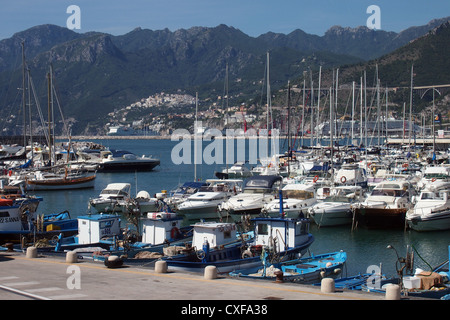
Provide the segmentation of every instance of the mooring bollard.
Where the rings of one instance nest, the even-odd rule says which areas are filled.
[[[155,266],[155,272],[158,273],[167,273],[168,268],[167,267],[167,262],[162,260],[158,260],[160,261],[156,261]]]
[[[71,263],[69,264],[76,263],[78,262],[78,257],[76,252],[74,251],[70,251],[66,253],[66,263]]]
[[[400,286],[396,284],[390,284],[386,286],[385,300],[400,300],[401,296],[400,290]]]
[[[37,258],[37,248],[35,247],[28,247],[26,251],[26,258]]]
[[[323,278],[321,282],[321,292],[324,293],[334,293],[335,291],[335,284],[334,279],[330,278]]]
[[[204,278],[209,280],[216,279],[217,277],[217,270],[216,266],[206,266],[204,272]]]

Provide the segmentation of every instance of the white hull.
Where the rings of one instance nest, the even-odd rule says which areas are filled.
[[[317,225],[322,226],[334,226],[351,224],[352,220],[352,212],[350,203],[328,202],[323,202],[316,205],[311,208],[309,212],[309,216]]]
[[[435,231],[450,230],[450,210],[449,210],[442,213],[438,213],[430,215],[427,215],[427,217],[422,217],[407,219],[408,226],[412,229],[418,231]]]

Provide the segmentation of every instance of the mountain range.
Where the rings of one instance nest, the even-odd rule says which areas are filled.
[[[77,33],[65,28],[52,25],[40,25],[15,34],[11,38],[0,40],[0,127],[7,133],[18,133],[22,114],[20,92],[16,89],[22,87],[21,44],[24,43],[26,60],[41,105],[47,105],[46,75],[51,64],[54,72],[54,81],[65,117],[76,119],[72,128],[74,134],[98,133],[104,124],[106,114],[157,92],[181,90],[192,94],[197,90],[202,98],[223,95],[225,72],[228,65],[230,84],[230,94],[245,99],[260,95],[266,64],[266,53],[270,51],[270,69],[271,85],[274,90],[285,85],[287,80],[300,77],[304,72],[321,66],[326,69],[345,65],[364,66],[370,60],[379,59],[421,37],[450,19],[448,17],[431,21],[427,25],[409,28],[399,33],[368,29],[367,27],[347,28],[336,26],[331,28],[322,36],[308,34],[298,29],[286,35],[270,32],[257,37],[251,37],[233,27],[222,25],[213,28],[201,27],[171,31],[167,29],[155,31],[137,28],[126,34],[118,36],[95,32]]]

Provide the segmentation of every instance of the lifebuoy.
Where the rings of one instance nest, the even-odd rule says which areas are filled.
[[[341,182],[344,183],[347,181],[346,177],[344,176],[343,175],[340,179]]]
[[[435,182],[436,180],[436,178],[432,178],[432,180],[430,181]]]
[[[178,237],[180,234],[180,232],[178,228],[177,227],[173,227],[171,230],[171,238],[174,239],[178,238]]]
[[[316,183],[318,181],[319,177],[317,174],[315,177],[314,175],[313,182]]]

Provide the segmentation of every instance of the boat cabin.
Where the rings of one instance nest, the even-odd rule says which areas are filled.
[[[146,218],[141,218],[142,232],[142,243],[153,245],[162,244],[167,241],[177,239],[181,235],[180,231],[181,225],[183,218],[174,213],[160,212],[155,213],[148,213]]]
[[[204,243],[208,242],[210,248],[213,248],[228,244],[236,241],[237,237],[236,225],[233,223],[209,222],[199,222],[193,225],[194,229],[193,235],[192,246],[200,250],[203,246]]]
[[[258,176],[252,177],[246,180],[244,188],[244,193],[270,193],[274,191],[279,189],[282,183],[282,177],[275,175],[262,175]]]
[[[117,236],[120,234],[120,218],[118,215],[102,214],[92,214],[94,215],[80,216],[78,218],[78,244],[88,244],[99,243],[103,238]]]
[[[296,247],[302,244],[309,235],[309,219],[277,218],[265,218],[260,217],[252,219],[255,224],[255,245],[268,246],[275,249],[278,253],[287,249]]]
[[[105,189],[102,190],[99,196],[101,198],[107,198],[105,199],[116,198],[121,199],[129,197],[131,185],[128,183],[112,183],[107,185]]]

